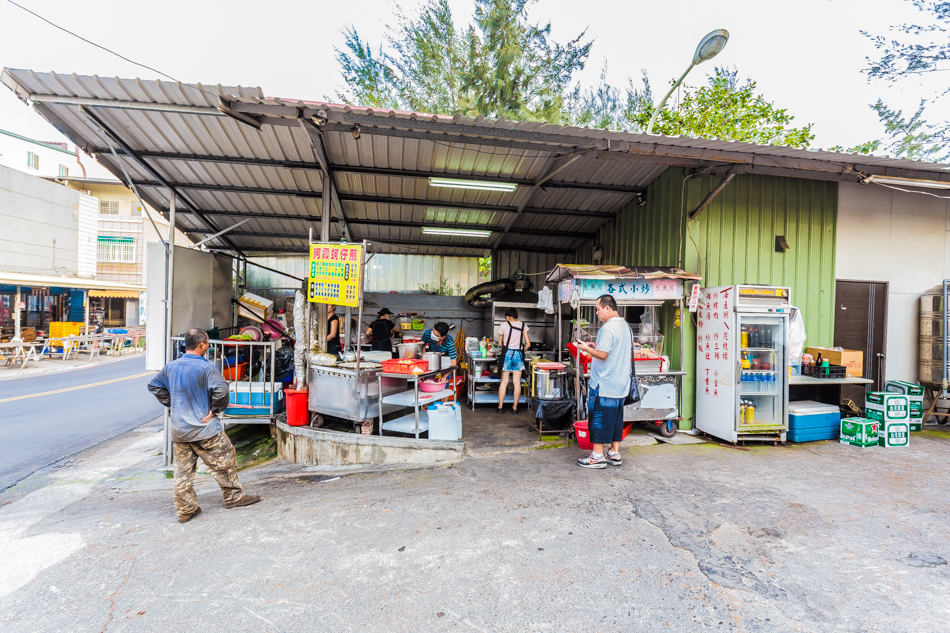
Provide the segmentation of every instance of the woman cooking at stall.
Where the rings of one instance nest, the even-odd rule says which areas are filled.
[[[393,353],[392,338],[392,332],[401,332],[401,329],[389,318],[393,314],[389,309],[384,307],[378,313],[378,318],[370,324],[366,331],[366,336],[371,338],[371,349]]]
[[[448,355],[452,360],[452,365],[455,366],[458,362],[458,355],[457,348],[453,340],[448,336],[449,326],[443,322],[437,322],[434,327],[425,331],[421,338],[425,350],[430,351],[437,352]]]
[[[331,304],[327,306],[328,314],[326,340],[326,352],[330,354],[339,354],[342,350],[342,338],[340,335],[340,318],[335,314],[336,306]]]
[[[509,380],[513,378],[513,389],[514,387],[512,413],[517,414],[521,395],[521,377],[525,367],[525,361],[524,350],[530,343],[527,326],[522,322],[518,321],[518,312],[516,308],[511,307],[506,310],[505,315],[506,322],[502,324],[499,331],[498,342],[502,349],[502,375],[499,387],[498,398],[498,409],[500,413],[504,410],[503,406]]]

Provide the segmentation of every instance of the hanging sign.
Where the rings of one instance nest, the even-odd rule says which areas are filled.
[[[688,308],[690,312],[696,312],[698,305],[700,290],[700,282],[695,282],[692,287],[689,302]]]
[[[361,276],[363,260],[362,245],[349,245],[317,243],[310,245],[308,288],[308,301],[312,302],[352,307],[358,307],[362,282]]]
[[[618,302],[634,300],[656,300],[679,299],[682,295],[682,280],[661,278],[662,279],[626,279],[620,278],[607,280],[595,279],[579,279],[581,298],[586,300],[595,299],[600,296],[606,294],[613,296]]]

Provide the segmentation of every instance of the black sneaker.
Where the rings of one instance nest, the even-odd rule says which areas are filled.
[[[622,457],[620,452],[614,452],[607,450],[604,455],[606,462],[614,466],[620,466],[622,463]]]

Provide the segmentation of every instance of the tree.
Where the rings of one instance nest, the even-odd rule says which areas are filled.
[[[901,23],[891,28],[898,33],[898,39],[891,39],[862,30],[861,33],[871,40],[879,54],[877,59],[867,58],[868,65],[865,69],[869,79],[895,83],[908,78],[950,69],[950,2],[934,2],[927,0],[907,0],[924,15],[924,25]],[[946,95],[949,90],[945,90],[929,101],[922,98],[915,113],[906,119],[902,111],[890,108],[880,99],[869,107],[876,111],[884,127],[887,140],[871,142],[875,149],[885,146],[894,156],[918,160],[946,161],[950,156],[950,124],[929,124],[923,117],[927,106],[937,99]]]
[[[346,48],[335,52],[349,90],[339,96],[347,103],[447,114],[479,115],[560,123],[565,122],[565,103],[571,93],[570,86],[574,72],[583,68],[589,54],[591,42],[582,42],[583,33],[564,45],[549,41],[551,25],[528,24],[527,7],[532,0],[475,0],[474,25],[462,32],[456,28],[447,0],[429,0],[415,19],[399,14],[399,25],[376,52],[360,39],[352,26],[346,32]]]
[[[815,137],[811,132],[811,124],[801,127],[792,126],[794,117],[756,93],[756,83],[749,78],[740,84],[737,69],[717,67],[705,86],[696,88],[686,87],[678,104],[664,106],[654,127],[655,132],[671,136],[684,135],[693,137],[739,141],[806,148]],[[654,112],[653,94],[646,72],[642,76],[642,87],[638,88],[630,81],[622,100],[618,90],[607,85],[604,79],[606,67],[602,73],[600,86],[584,93],[576,100],[573,118],[574,124],[631,131],[644,131]]]
[[[345,32],[345,48],[335,52],[349,90],[338,96],[345,102],[386,109],[397,109],[454,115],[486,116],[642,132],[653,113],[653,94],[645,71],[638,86],[630,79],[624,89],[608,84],[606,62],[596,87],[584,90],[572,82],[573,73],[584,68],[592,43],[583,41],[584,32],[564,45],[549,41],[551,24],[535,25],[528,22],[527,8],[533,0],[476,0],[472,26],[459,31],[446,0],[429,0],[413,18],[397,11],[397,25],[382,45],[374,49],[351,27]],[[735,70],[717,68],[708,85],[692,89],[686,86],[680,104],[665,106],[656,126],[658,133],[807,147],[813,137],[810,126],[792,127],[793,116],[756,93],[756,83],[748,79],[740,84]]]

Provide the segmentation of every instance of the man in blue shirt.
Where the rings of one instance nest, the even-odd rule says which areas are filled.
[[[433,328],[425,331],[421,338],[423,344],[426,351],[433,351],[442,353],[448,355],[452,360],[452,365],[457,365],[458,359],[458,354],[456,346],[453,340],[448,336],[449,326],[443,322],[437,322]]]
[[[596,308],[597,317],[603,324],[598,333],[595,346],[579,341],[575,342],[580,351],[592,356],[590,375],[588,386],[588,426],[593,449],[589,455],[578,460],[578,465],[587,468],[603,469],[608,465],[620,466],[622,462],[619,450],[623,427],[623,403],[630,388],[630,378],[632,371],[632,339],[629,326],[617,310],[617,304],[613,296],[606,294],[597,299]],[[604,445],[610,443],[610,449],[604,454]]]
[[[174,498],[180,523],[186,523],[201,512],[193,485],[193,481],[199,457],[204,461],[222,489],[226,509],[249,505],[261,501],[259,496],[245,495],[237,476],[236,453],[217,416],[226,409],[229,403],[228,384],[219,372],[204,356],[209,348],[208,335],[201,329],[191,329],[185,336],[186,355],[167,364],[148,384],[148,389],[165,406],[170,408],[175,469]]]

